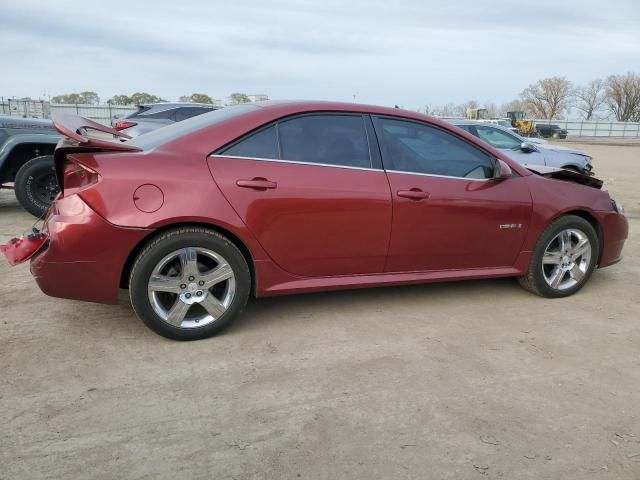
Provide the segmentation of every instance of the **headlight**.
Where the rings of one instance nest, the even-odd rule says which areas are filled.
[[[624,214],[624,208],[623,204],[613,198],[611,199],[614,210],[619,213]]]

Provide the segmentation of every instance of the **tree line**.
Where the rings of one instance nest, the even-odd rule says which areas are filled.
[[[584,85],[575,85],[564,77],[552,77],[539,80],[525,88],[520,94],[518,98],[499,106],[492,102],[487,102],[484,106],[492,118],[504,117],[508,111],[525,111],[530,116],[542,119],[557,119],[565,115],[572,109],[576,109],[585,120],[600,118],[614,118],[618,121],[640,122],[640,74],[629,72],[624,74],[595,79]],[[471,100],[462,104],[449,103],[440,107],[425,106],[424,113],[439,116],[465,116],[469,109],[482,107],[478,101]]]
[[[115,95],[106,101],[107,104],[112,105],[124,106],[135,105],[159,103],[168,101],[160,97],[144,92],[137,92],[131,95]],[[100,104],[100,97],[96,92],[90,91],[83,91],[83,92],[58,95],[51,98],[51,103],[66,104],[88,104],[95,105]],[[178,101],[191,103],[214,104],[214,99],[205,93],[194,93],[190,95],[180,96]],[[232,93],[230,96],[231,102],[236,104],[247,103],[251,101],[248,95],[244,93]]]
[[[640,122],[640,74],[629,72],[624,74],[595,79],[584,85],[575,85],[564,77],[552,77],[539,80],[525,88],[517,98],[500,106],[493,102],[486,102],[483,107],[487,109],[490,118],[504,117],[508,111],[525,111],[529,116],[542,119],[556,119],[568,114],[571,109],[576,109],[585,120],[600,118],[614,118],[619,121]],[[448,103],[441,107],[428,105],[419,110],[431,115],[464,117],[469,109],[482,106],[475,99],[462,104]],[[135,105],[166,102],[164,98],[144,92],[137,92],[131,95],[115,95],[106,102],[111,105]],[[52,103],[87,104],[100,104],[100,99],[97,93],[92,91],[59,95],[51,98]],[[187,102],[213,104],[214,100],[208,95],[201,92],[179,97],[179,102]],[[230,98],[232,104],[249,103],[250,99],[245,93],[231,93]]]

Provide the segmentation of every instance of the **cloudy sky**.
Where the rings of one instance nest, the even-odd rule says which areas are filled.
[[[0,0],[0,53],[2,61],[0,95],[37,97],[86,90],[96,90],[104,101],[114,95],[145,91],[172,100],[183,94],[202,92],[221,99],[233,92],[266,93],[273,98],[305,98],[353,101],[389,105],[397,104],[410,108],[471,100],[502,102],[515,98],[522,89],[539,78],[558,75],[580,84],[597,77],[640,70],[640,0],[537,0],[533,2],[465,0],[277,0],[195,1],[136,0],[115,2],[63,0]]]

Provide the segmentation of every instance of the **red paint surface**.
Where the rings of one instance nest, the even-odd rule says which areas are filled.
[[[161,228],[187,224],[204,224],[223,231],[249,251],[256,275],[257,296],[297,292],[421,282],[520,275],[526,272],[534,244],[550,221],[564,213],[576,211],[591,215],[598,223],[603,241],[601,267],[619,261],[627,230],[626,218],[614,212],[608,194],[598,189],[537,176],[469,134],[449,124],[413,112],[360,105],[314,102],[269,103],[253,112],[192,133],[148,152],[114,151],[112,146],[93,145],[95,151],[76,151],[73,142],[62,142],[55,156],[58,165],[71,150],[73,159],[100,173],[100,181],[79,193],[58,200],[46,224],[51,237],[47,247],[32,259],[32,271],[41,289],[49,295],[101,302],[116,302],[120,279],[131,254]],[[499,180],[478,181],[372,171],[208,156],[215,150],[247,132],[284,116],[311,111],[347,111],[397,116],[426,122],[449,130],[507,163],[516,176]],[[154,185],[163,192],[163,202],[155,211],[141,212],[134,199],[140,185]],[[419,190],[429,194],[409,199],[405,192]],[[262,182],[257,190],[237,181]],[[146,200],[157,207],[158,198],[153,192]],[[500,229],[499,224],[519,224],[518,228]]]

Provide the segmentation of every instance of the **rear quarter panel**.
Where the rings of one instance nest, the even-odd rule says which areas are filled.
[[[102,177],[97,185],[79,194],[89,205],[108,221],[116,226],[156,229],[175,224],[200,223],[214,225],[229,231],[241,239],[250,250],[255,260],[266,258],[265,253],[246,228],[244,224],[221,193],[211,176],[203,154],[186,151],[178,156],[173,152],[155,150],[151,152],[124,153],[73,154],[73,158],[98,171]],[[134,198],[139,187],[152,184],[162,192],[162,204],[155,212],[144,212],[137,207]]]

